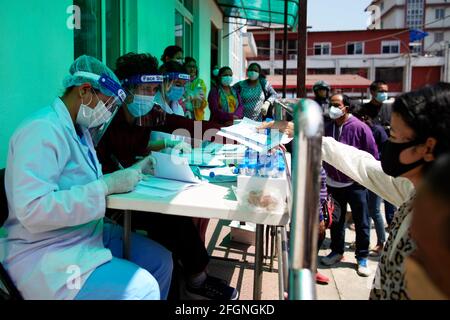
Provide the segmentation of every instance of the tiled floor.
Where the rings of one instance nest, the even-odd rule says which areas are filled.
[[[225,261],[217,259],[213,259],[210,263],[209,270],[211,274],[229,281],[231,285],[237,287],[240,292],[240,300],[252,300],[253,294],[253,267],[255,246],[246,245],[230,241],[230,232],[229,221],[225,221],[211,220],[207,234],[207,243],[208,251],[212,256],[233,259],[233,261]],[[346,249],[345,260],[332,268],[319,266],[319,271],[331,278],[330,284],[323,286],[317,285],[317,295],[319,300],[336,300],[340,299],[351,300],[366,300],[368,298],[373,277],[365,278],[360,277],[356,274],[354,253],[350,249]],[[273,300],[279,298],[278,287],[277,260],[274,261],[274,270],[270,272],[269,259],[266,259],[264,265],[262,297],[263,300]],[[346,228],[346,245],[349,245],[355,238],[355,232]],[[374,274],[376,269],[377,263],[376,259],[369,258],[369,266]],[[376,243],[375,229],[371,229],[371,239],[372,245]],[[319,256],[323,256],[329,253],[329,248],[320,250]],[[325,242],[324,247],[328,247],[329,241],[328,238]]]

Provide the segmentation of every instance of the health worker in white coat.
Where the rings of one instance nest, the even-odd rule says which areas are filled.
[[[95,58],[82,56],[71,65],[70,74],[64,81],[66,91],[62,97],[54,100],[53,104],[33,115],[19,126],[10,141],[5,180],[9,211],[9,216],[4,226],[8,236],[0,241],[0,258],[14,282],[25,299],[105,300],[152,299],[166,299],[171,282],[172,266],[171,253],[160,245],[144,237],[133,235],[132,242],[131,262],[120,259],[122,252],[122,230],[120,226],[104,222],[107,195],[132,191],[141,179],[142,175],[151,173],[154,163],[151,157],[147,158],[130,168],[104,176],[94,148],[92,136],[100,138],[99,134],[109,123],[117,110],[124,102],[126,95],[117,78],[111,70]]]

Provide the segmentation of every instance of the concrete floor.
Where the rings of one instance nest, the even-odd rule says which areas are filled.
[[[212,259],[208,270],[210,274],[226,280],[240,291],[240,300],[253,300],[253,267],[255,247],[231,241],[229,221],[210,220],[207,235],[207,248],[211,256],[235,259],[231,261]],[[364,278],[357,275],[355,267],[356,262],[353,251],[347,247],[355,240],[355,232],[346,228],[346,245],[345,260],[330,268],[319,265],[319,271],[330,278],[330,283],[326,285],[317,285],[317,295],[319,300],[368,300],[371,286],[377,265],[377,258],[369,258],[369,267],[373,272],[371,277]],[[269,259],[265,259],[262,292],[262,300],[275,300],[279,299],[278,288],[277,260],[274,261],[274,270],[270,272]],[[327,239],[319,253],[319,258],[329,253],[329,231],[327,231]],[[371,228],[371,242],[373,247],[376,243],[376,237],[375,230]]]

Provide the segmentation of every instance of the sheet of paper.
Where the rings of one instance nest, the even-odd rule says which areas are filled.
[[[201,148],[197,148],[199,149],[192,149],[192,153],[188,154],[180,154],[179,156],[188,160],[189,165],[204,167],[220,167],[225,165],[223,161],[221,161],[219,157],[215,155],[209,153],[205,153],[203,149]]]
[[[185,190],[190,187],[194,186],[195,184],[172,180],[158,178],[150,176],[143,180],[139,183],[134,192],[151,197],[155,197],[162,198],[173,196]]]
[[[194,185],[195,184],[180,181],[165,179],[158,178],[156,177],[151,176],[147,177],[139,183],[140,186],[144,186],[146,187],[159,189],[169,191],[179,191],[184,190]]]
[[[156,160],[155,173],[155,177],[186,182],[193,183],[200,183],[201,181],[194,174],[190,167],[187,159],[172,154],[156,153],[151,153]]]
[[[153,188],[141,185],[138,185],[134,191],[136,193],[147,196],[151,197],[162,198],[170,197],[175,195],[179,193],[180,191],[165,190],[156,188]]]
[[[273,130],[269,136],[262,132],[257,129],[262,123],[251,120],[245,117],[239,124],[229,127],[223,128],[217,134],[227,138],[232,139],[242,144],[259,152],[265,152],[279,145],[283,138],[283,133]]]

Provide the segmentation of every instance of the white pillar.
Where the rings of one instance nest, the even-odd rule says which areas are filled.
[[[270,67],[270,75],[274,75],[275,73],[275,45],[276,35],[275,30],[270,30],[270,62],[271,60]]]

